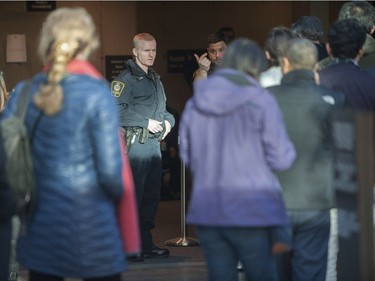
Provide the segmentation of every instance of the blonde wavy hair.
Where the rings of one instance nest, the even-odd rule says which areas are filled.
[[[0,113],[4,108],[6,103],[9,97],[9,93],[8,93],[4,79],[4,75],[2,71],[0,71]]]
[[[79,7],[77,8],[60,8],[49,14],[41,30],[38,52],[43,62],[48,68],[48,82],[40,86],[38,93],[34,96],[34,101],[37,107],[43,111],[45,115],[53,115],[60,111],[63,100],[63,91],[60,82],[64,75],[68,63],[73,59],[87,60],[89,56],[99,45],[99,39],[97,35],[95,25],[91,16],[85,9]]]

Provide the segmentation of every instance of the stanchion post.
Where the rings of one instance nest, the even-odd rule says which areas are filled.
[[[165,245],[170,246],[196,246],[200,245],[199,240],[187,236],[186,219],[186,170],[183,161],[181,161],[181,237],[179,237],[165,241]],[[178,137],[178,143],[180,146],[180,137]]]

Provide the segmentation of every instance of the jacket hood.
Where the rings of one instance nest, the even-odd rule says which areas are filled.
[[[193,102],[195,106],[201,113],[209,115],[225,115],[235,111],[252,100],[264,90],[256,80],[242,72],[231,69],[221,69],[216,71],[206,79],[196,81],[194,84],[194,91]]]

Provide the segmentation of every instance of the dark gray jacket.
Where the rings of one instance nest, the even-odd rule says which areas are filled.
[[[279,173],[279,178],[282,188],[285,202],[287,210],[300,210],[327,209],[334,206],[333,171],[333,161],[330,134],[330,124],[329,120],[330,114],[334,108],[341,106],[343,102],[343,95],[326,89],[315,84],[312,71],[302,70],[297,70],[289,73],[284,76],[280,85],[268,88],[270,92],[274,94],[279,104],[290,139],[294,143],[297,153],[297,158],[292,167],[287,171]]]
[[[148,73],[146,73],[136,64],[134,60],[128,60],[126,63],[126,69],[119,74],[111,84],[112,94],[117,98],[117,102],[119,106],[120,118],[120,125],[123,127],[136,127],[147,128],[148,124],[148,119],[154,119],[163,122],[167,119],[173,128],[175,121],[173,115],[166,111],[166,98],[163,86],[160,80],[160,76],[150,68]]]

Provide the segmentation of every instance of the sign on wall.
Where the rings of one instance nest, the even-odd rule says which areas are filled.
[[[186,72],[187,68],[192,64],[194,65],[194,68],[196,68],[196,61],[194,55],[194,54],[201,55],[207,50],[203,49],[183,49],[181,50],[168,50],[167,53],[168,73],[182,73]]]
[[[120,72],[124,70],[126,68],[125,64],[126,60],[130,59],[133,57],[130,55],[107,55],[109,56],[105,56],[105,74],[106,78],[110,83],[116,77],[118,76]]]
[[[56,1],[26,1],[27,7],[27,11],[35,12],[52,11],[56,9]]]

